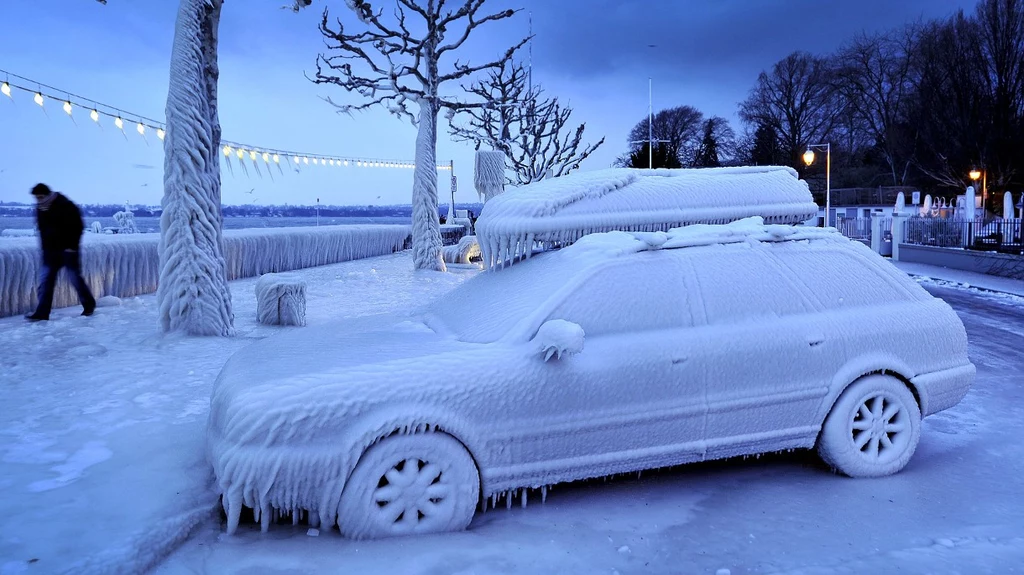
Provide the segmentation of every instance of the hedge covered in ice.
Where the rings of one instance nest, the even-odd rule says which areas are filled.
[[[507,191],[486,203],[476,224],[476,230],[485,264],[491,267],[529,254],[536,245],[549,249],[571,244],[586,234],[611,231],[646,232],[663,231],[692,224],[722,224],[748,217],[761,216],[769,224],[797,224],[815,217],[818,212],[807,185],[791,167],[757,167],[661,170],[612,169],[572,174]]]
[[[403,249],[410,235],[410,226],[379,225],[274,228],[224,231],[224,250],[229,280],[323,265],[386,254]],[[83,275],[96,297],[109,295],[126,297],[155,292],[159,274],[157,247],[160,234],[103,235],[87,234],[83,236],[81,252]],[[37,238],[6,238],[0,241],[0,317],[26,313],[34,309],[41,256]],[[54,298],[54,308],[78,304],[77,295],[62,273]]]

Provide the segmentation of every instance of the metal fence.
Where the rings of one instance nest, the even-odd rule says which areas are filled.
[[[870,241],[872,228],[871,230],[872,218],[848,218],[840,217],[836,219],[836,228],[845,236],[851,239],[864,240]],[[891,217],[888,223],[883,222],[883,230],[887,231],[891,229]]]
[[[960,248],[1018,254],[1024,253],[1024,244],[1022,244],[1022,219],[957,219],[912,217],[907,220],[906,242],[912,244],[952,248]]]

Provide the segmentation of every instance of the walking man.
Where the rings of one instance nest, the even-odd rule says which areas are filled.
[[[31,192],[37,203],[36,215],[42,247],[42,265],[40,277],[39,299],[36,311],[24,317],[30,321],[41,321],[49,319],[54,293],[59,271],[63,267],[67,268],[84,309],[82,315],[91,316],[96,308],[96,302],[81,274],[79,249],[84,223],[79,208],[62,194],[53,191],[46,185],[41,183],[34,186]]]

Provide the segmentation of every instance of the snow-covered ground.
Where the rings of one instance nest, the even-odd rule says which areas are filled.
[[[276,526],[262,535],[258,525],[242,525],[235,536],[226,537],[215,508],[202,446],[212,382],[227,356],[247,343],[282,330],[255,324],[254,279],[232,282],[238,339],[169,337],[158,334],[155,298],[145,296],[99,310],[94,318],[78,318],[79,308],[58,310],[50,323],[26,324],[19,318],[0,319],[0,489],[0,573],[135,572],[159,560],[158,573],[800,573],[1011,573],[1024,571],[1024,495],[1019,478],[1024,476],[1024,423],[1018,415],[1024,396],[1024,300],[924,283],[928,290],[952,303],[966,325],[978,374],[975,386],[959,406],[925,420],[918,453],[902,473],[881,479],[855,480],[830,474],[811,454],[799,453],[691,466],[614,480],[557,486],[541,505],[539,494],[531,494],[528,507],[479,512],[466,533],[376,541],[349,541],[326,529],[313,536],[306,527]],[[294,272],[307,279],[307,322],[314,326],[338,318],[398,309],[446,291],[476,272],[460,269],[453,273],[413,272],[409,252]],[[195,524],[192,536],[172,556],[161,558]]]

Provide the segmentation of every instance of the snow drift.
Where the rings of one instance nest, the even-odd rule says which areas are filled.
[[[798,179],[796,171],[787,167],[759,167],[659,170],[609,169],[554,178],[505,192],[487,202],[477,222],[477,231],[485,264],[490,267],[509,262],[521,256],[529,257],[535,245],[550,249],[571,244],[586,234],[616,230],[645,232],[662,231],[695,223],[721,224],[752,216],[762,216],[768,224],[796,224],[812,218],[819,212],[806,183]]]
[[[352,225],[234,230],[224,231],[224,251],[228,280],[258,276],[265,273],[286,271],[341,262],[391,253],[402,250],[410,234],[410,226],[378,225]],[[105,235],[87,234],[83,236],[81,253],[83,273],[86,281],[97,298],[108,295],[126,297],[155,292],[159,278],[158,234]],[[0,318],[30,311],[36,306],[36,287],[38,282],[40,253],[37,239],[9,238],[0,243]],[[54,295],[54,307],[78,305],[77,294],[62,274]]]

